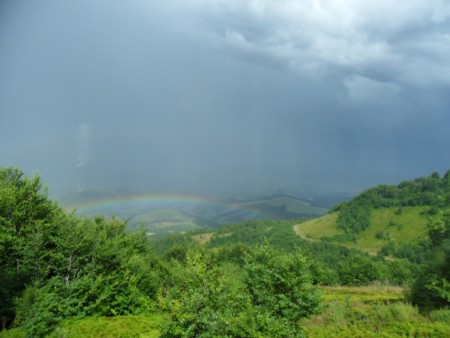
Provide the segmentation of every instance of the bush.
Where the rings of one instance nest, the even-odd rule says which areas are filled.
[[[131,316],[107,317],[93,317],[75,320],[69,320],[61,323],[49,337],[63,337],[80,338],[85,337],[108,338],[130,338],[139,337],[156,338],[160,336],[158,328],[162,317],[156,314],[144,315]]]
[[[202,337],[221,336],[250,337],[255,336],[256,323],[249,297],[245,291],[245,287],[238,275],[232,276],[238,278],[230,278],[216,265],[212,265],[211,256],[203,251],[191,251],[187,255],[186,265],[182,266],[177,262],[173,262],[173,274],[168,282],[164,287],[159,298],[159,302],[161,309],[169,313],[169,319],[165,321],[161,331],[162,337]]]
[[[185,267],[174,261],[174,273],[170,281],[162,290],[160,301],[161,308],[170,314],[170,318],[162,328],[162,337],[214,337],[218,336],[241,337],[258,337],[262,336],[281,337],[291,337],[302,336],[297,320],[317,312],[319,308],[319,294],[311,285],[312,280],[309,271],[310,263],[301,253],[297,252],[291,254],[278,252],[266,243],[250,250],[246,255],[242,267],[231,263],[220,266],[213,263],[211,256],[202,249],[190,250]]]
[[[429,313],[429,317],[431,321],[436,322],[450,323],[450,308],[441,308],[443,309],[434,310]]]
[[[257,307],[262,307],[267,308],[273,316],[282,319],[287,319],[292,322],[295,322],[301,318],[309,316],[317,311],[319,304],[319,296],[316,290],[311,287],[312,278],[310,272],[310,261],[298,250],[293,253],[277,252],[266,243],[255,248],[246,259],[245,269],[246,273],[246,283],[253,302]]]
[[[20,324],[29,336],[39,337],[49,334],[60,321],[71,317],[131,315],[148,312],[153,308],[159,288],[159,280],[163,270],[159,262],[153,257],[147,240],[143,234],[124,232],[125,223],[115,219],[107,220],[100,217],[93,220],[81,220],[73,216],[68,216],[60,226],[56,235],[56,246],[48,259],[47,263],[52,274],[46,281],[36,280],[27,287],[23,297],[18,299],[16,323]]]
[[[422,270],[420,275],[411,288],[411,298],[414,304],[418,305],[425,311],[441,307],[450,307],[450,216],[445,214],[442,219],[434,220],[430,220],[428,226],[428,235],[431,246],[429,250],[427,263]]]
[[[348,202],[339,209],[339,215],[337,221],[337,227],[343,230],[348,234],[358,234],[366,229],[370,225],[371,209],[369,205],[364,203],[359,203],[356,201],[354,202]]]
[[[338,265],[337,270],[339,276],[340,282],[344,285],[367,285],[374,281],[378,280],[382,281],[386,279],[386,272],[381,263],[375,261],[369,257],[361,256],[354,256],[344,261]]]
[[[14,299],[21,296],[27,284],[31,284],[36,280],[44,280],[52,273],[48,261],[50,253],[55,247],[55,236],[58,226],[58,221],[63,212],[55,203],[48,199],[45,187],[39,176],[26,177],[21,170],[14,168],[0,168],[0,300],[0,322],[4,325],[9,326],[15,317]]]

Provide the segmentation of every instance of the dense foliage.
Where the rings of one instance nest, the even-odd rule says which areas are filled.
[[[450,215],[442,209],[448,206],[448,173],[442,179],[435,175],[402,186],[440,194],[437,198],[427,196],[426,201],[438,201],[429,212],[428,239],[401,245],[390,241],[377,257],[324,240],[310,241],[294,234],[293,225],[299,221],[252,221],[151,240],[142,232],[126,232],[127,223],[113,217],[83,218],[65,211],[48,198],[44,185],[38,176],[27,177],[17,168],[2,168],[0,172],[0,314],[2,328],[16,325],[27,336],[37,337],[66,332],[82,318],[89,327],[89,318],[106,317],[140,318],[144,329],[155,333],[155,323],[141,318],[153,316],[162,323],[159,332],[166,337],[256,337],[265,336],[288,337],[303,336],[301,322],[322,309],[318,285],[339,285],[356,286],[385,283],[400,285],[413,283],[411,300],[423,309],[448,307],[450,300]],[[350,202],[337,207],[346,221],[349,237],[368,226],[364,221],[371,208],[387,203],[388,195],[402,201],[401,194],[387,194],[385,188],[377,188],[358,202]],[[398,257],[394,260],[385,260],[387,254]],[[381,194],[378,204],[369,202]],[[445,317],[449,313],[444,311],[435,316]]]
[[[306,336],[311,337],[359,337],[376,338],[383,337],[387,338],[402,337],[447,337],[450,330],[450,310],[446,309],[433,310],[425,315],[419,312],[417,307],[405,302],[403,289],[397,287],[378,285],[372,285],[365,287],[330,287],[324,288],[324,305],[327,309],[322,313],[309,319],[303,320],[303,324],[306,328]]]
[[[406,259],[386,260],[383,255],[373,256],[359,250],[347,248],[343,246],[325,241],[306,241],[294,233],[293,226],[296,222],[290,221],[248,221],[243,223],[229,225],[219,228],[193,232],[188,235],[176,234],[154,241],[159,253],[179,259],[185,255],[185,251],[198,245],[194,239],[198,239],[208,235],[209,241],[202,243],[204,247],[210,249],[215,260],[222,264],[229,262],[243,266],[244,262],[243,258],[255,247],[266,239],[274,249],[292,251],[301,248],[305,255],[311,258],[312,283],[318,285],[367,285],[374,282],[392,283],[398,285],[402,285],[411,283],[418,271],[417,266]]]
[[[267,336],[288,337],[302,336],[298,325],[299,319],[317,312],[319,308],[319,296],[316,289],[311,286],[310,262],[301,252],[278,252],[266,242],[249,250],[243,257],[242,267],[230,263],[220,264],[206,251],[200,248],[188,248],[185,259],[172,261],[176,268],[169,285],[164,287],[160,301],[162,308],[170,312],[170,319],[163,329],[163,337],[251,337]]]
[[[38,336],[49,333],[63,318],[78,316],[133,314],[150,310],[158,292],[160,273],[159,264],[151,252],[149,243],[144,234],[125,232],[126,223],[116,219],[107,219],[100,217],[93,219],[83,219],[67,213],[48,199],[39,176],[25,177],[19,169],[0,169],[0,290],[2,302],[0,308],[3,325],[9,325],[15,318],[15,323],[21,325],[30,336]]]
[[[163,329],[165,336],[258,336],[262,334],[272,336],[291,336],[300,335],[298,320],[317,311],[319,304],[319,296],[313,287],[309,260],[299,252],[281,252],[268,245],[254,248],[246,247],[238,260],[222,261],[196,243],[167,246],[166,256],[156,257],[151,247],[151,243],[143,232],[125,232],[126,223],[116,218],[81,218],[73,213],[69,214],[49,199],[39,176],[27,177],[18,169],[6,168],[0,170],[0,287],[1,298],[0,311],[2,326],[18,325],[29,336],[38,337],[50,334],[70,318],[148,314],[155,310],[169,313],[169,319]]]
[[[429,249],[427,252],[427,261],[423,268],[419,277],[413,285],[411,294],[413,302],[425,309],[429,309],[441,307],[445,307],[450,308],[450,214],[445,212],[439,220],[430,220],[428,227]]]
[[[0,170],[0,296],[2,300],[0,308],[0,318],[2,323],[8,324],[13,320],[15,313],[14,298],[19,297],[27,284],[44,280],[55,273],[53,267],[47,263],[52,250],[56,247],[55,235],[58,228],[57,224],[61,216],[61,211],[56,204],[47,199],[43,191],[42,182],[38,176],[24,177],[22,172],[17,169],[9,168]]]
[[[351,201],[341,203],[333,207],[332,211],[339,211],[339,216],[337,222],[337,227],[343,229],[346,233],[353,234],[358,234],[367,228],[370,224],[371,209],[375,208],[390,207],[399,207],[398,212],[401,212],[401,208],[407,206],[430,206],[430,213],[436,213],[438,208],[445,208],[450,206],[450,169],[441,179],[438,173],[434,173],[428,177],[423,177],[410,181],[403,182],[396,186],[386,185],[381,185],[365,191]]]
[[[450,206],[450,170],[448,170],[444,176],[440,177],[438,173],[434,173],[427,177],[422,177],[409,181],[405,181],[397,185],[380,185],[365,191],[351,201],[342,203],[332,208],[335,210],[340,210],[351,204],[366,204],[374,208],[391,207],[429,205],[430,206],[435,205],[441,207]]]

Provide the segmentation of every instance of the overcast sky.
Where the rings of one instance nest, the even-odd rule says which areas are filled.
[[[102,0],[17,1],[1,0],[0,5],[0,166],[18,166],[28,173],[39,171],[53,193],[86,189],[126,189],[143,192],[214,194],[270,189],[340,191],[352,191],[383,183],[392,183],[450,169],[450,2],[446,0],[240,0]]]

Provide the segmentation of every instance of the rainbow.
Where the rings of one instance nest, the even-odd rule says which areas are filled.
[[[126,209],[150,207],[155,209],[166,209],[198,207],[204,206],[205,207],[235,211],[239,211],[251,213],[256,217],[267,216],[248,207],[244,207],[238,204],[229,203],[225,201],[217,199],[200,196],[190,195],[168,194],[146,194],[140,195],[121,196],[95,199],[85,202],[71,205],[66,207],[67,210],[73,210],[80,214],[109,213],[114,213],[117,211]]]

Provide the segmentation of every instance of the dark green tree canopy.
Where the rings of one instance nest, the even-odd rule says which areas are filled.
[[[110,315],[139,313],[151,308],[159,287],[159,270],[161,266],[152,254],[149,242],[144,233],[125,231],[126,223],[118,219],[99,217],[93,219],[81,218],[73,214],[69,214],[48,198],[46,190],[39,176],[26,177],[18,168],[2,168],[0,172],[0,300],[0,321],[8,326],[14,319],[26,329],[28,336],[39,336],[50,332],[55,324],[62,319],[71,316]]]

